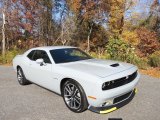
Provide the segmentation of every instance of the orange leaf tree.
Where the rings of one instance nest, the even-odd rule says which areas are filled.
[[[160,48],[160,43],[158,41],[156,32],[148,30],[147,28],[142,27],[138,29],[137,28],[137,32],[140,42],[138,45],[138,48],[140,52],[141,52],[143,56],[147,56],[151,54],[157,50],[159,50]]]

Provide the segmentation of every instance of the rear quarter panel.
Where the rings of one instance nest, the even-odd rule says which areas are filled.
[[[28,69],[30,61],[24,54],[22,55],[17,55],[13,60],[13,67],[16,72],[17,70],[17,66],[20,66],[22,69],[24,73],[26,78],[28,78],[29,72],[28,74]]]
[[[23,63],[21,62],[23,58],[22,55],[16,55],[13,60],[13,67],[16,72],[17,70],[17,66],[21,65]]]

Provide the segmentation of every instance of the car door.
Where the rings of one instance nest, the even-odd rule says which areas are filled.
[[[39,85],[49,89],[53,89],[50,87],[54,87],[52,85],[54,84],[52,76],[52,64],[49,58],[47,53],[45,52],[47,51],[41,50],[36,50],[31,61],[30,62],[29,67],[30,65],[29,74],[30,72],[30,77],[31,81]],[[37,63],[36,60],[38,59],[43,59],[45,64],[42,65]]]
[[[23,71],[25,75],[26,79],[30,80],[31,81],[32,81],[31,77],[32,78],[30,74],[31,74],[30,71],[30,61],[34,60],[32,58],[35,52],[35,50],[31,50],[33,51],[30,51],[26,57],[25,56],[23,60],[25,61],[23,65],[23,69],[24,67]]]

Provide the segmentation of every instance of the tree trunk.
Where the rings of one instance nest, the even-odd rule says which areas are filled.
[[[91,25],[87,38],[87,52],[91,51],[90,50],[90,38],[92,31],[93,27],[93,23],[91,23]]]
[[[6,51],[5,44],[5,15],[4,10],[2,14],[3,14],[3,19],[2,32],[2,56],[4,59],[5,55],[5,49]]]

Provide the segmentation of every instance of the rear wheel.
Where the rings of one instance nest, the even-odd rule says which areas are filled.
[[[83,89],[79,83],[73,80],[70,80],[66,81],[62,87],[62,94],[64,101],[66,105],[71,111],[79,113],[82,112],[87,109],[88,105],[88,104],[85,93]]]
[[[17,79],[20,85],[26,85],[30,83],[26,78],[23,72],[22,68],[18,67],[17,70]]]

